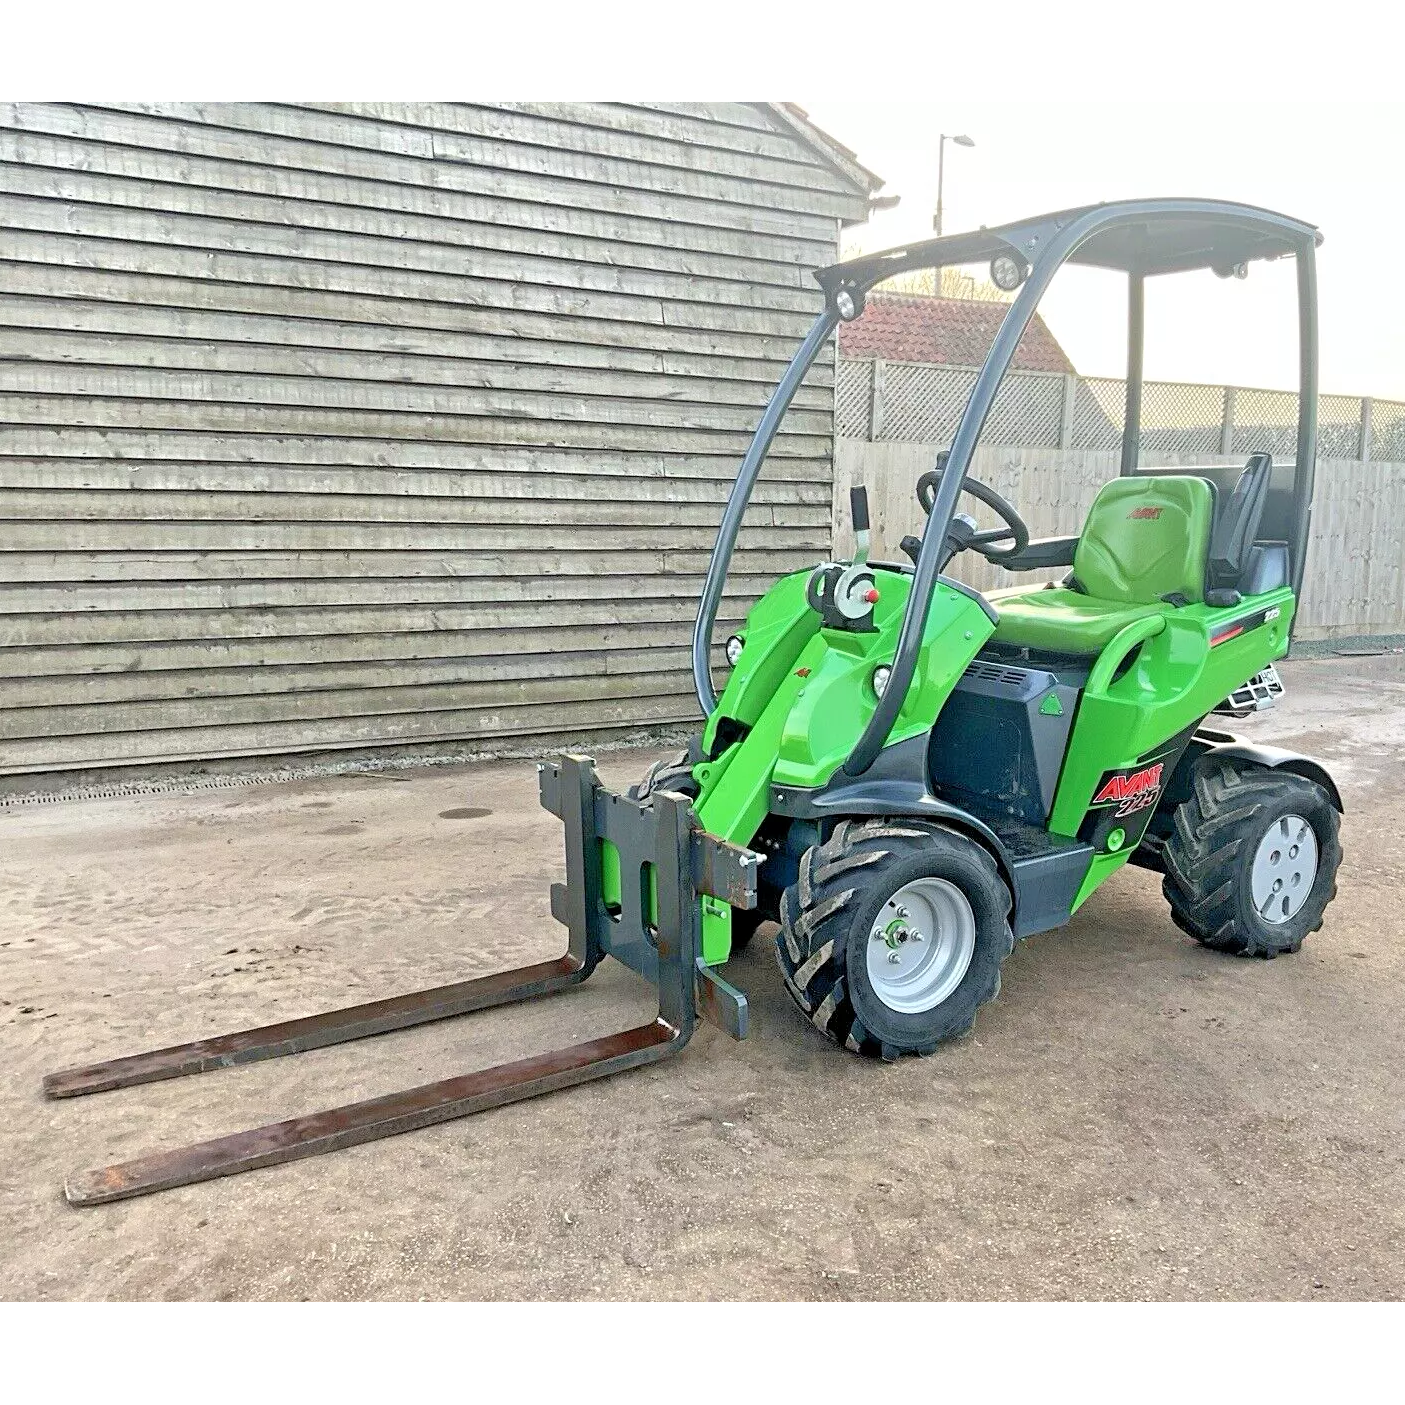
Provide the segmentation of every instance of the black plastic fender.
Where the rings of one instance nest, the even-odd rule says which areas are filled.
[[[885,748],[867,775],[853,779],[839,769],[828,784],[815,790],[772,784],[770,811],[777,817],[810,822],[874,816],[909,816],[945,824],[983,845],[993,855],[1012,894],[1012,928],[1017,939],[1061,926],[1071,917],[1072,905],[1094,855],[1090,844],[1049,835],[1045,830],[1004,817],[983,818],[934,796],[927,777],[927,734]]]
[[[1239,760],[1270,769],[1284,769],[1319,784],[1327,793],[1335,809],[1344,814],[1344,805],[1335,782],[1326,768],[1313,759],[1285,749],[1247,741],[1232,733],[1201,727],[1195,733],[1186,754],[1186,762],[1193,762],[1205,755],[1214,755],[1229,759]]]

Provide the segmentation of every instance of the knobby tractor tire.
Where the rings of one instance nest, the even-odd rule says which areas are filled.
[[[777,958],[788,992],[818,1030],[852,1052],[891,1061],[903,1054],[930,1055],[939,1042],[969,1033],[979,1007],[999,994],[1001,964],[1013,948],[1010,893],[991,855],[975,841],[945,826],[903,818],[841,821],[828,841],[803,854],[797,883],[785,890],[781,902],[781,930],[776,940]],[[962,891],[975,917],[975,947],[961,983],[935,1007],[915,1014],[895,1011],[876,994],[868,974],[867,949],[879,911],[898,889],[922,877],[944,878]]]
[[[629,787],[627,793],[630,799],[643,800],[656,791],[666,790],[684,795],[691,800],[699,795],[699,787],[691,772],[701,755],[701,739],[697,739],[675,756],[663,758],[651,765],[638,783]],[[731,947],[733,952],[743,950],[754,937],[759,926],[769,919],[758,909],[745,910],[733,908],[731,920]]]
[[[631,799],[640,800],[647,798],[652,792],[665,790],[681,794],[690,799],[696,799],[700,788],[690,772],[697,759],[692,754],[692,748],[687,748],[675,756],[663,758],[651,765],[638,783],[629,787],[627,794]]]
[[[1178,927],[1208,948],[1234,955],[1267,959],[1299,950],[1305,937],[1321,927],[1326,906],[1336,895],[1336,875],[1342,856],[1337,812],[1323,787],[1297,774],[1255,767],[1241,769],[1222,761],[1207,760],[1198,767],[1191,796],[1174,813],[1174,832],[1165,845],[1163,891]],[[1312,826],[1318,846],[1318,869],[1307,900],[1296,914],[1280,924],[1269,923],[1256,909],[1250,884],[1254,857],[1269,828],[1285,815],[1298,815]]]

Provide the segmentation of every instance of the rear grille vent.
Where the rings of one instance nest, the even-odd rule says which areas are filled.
[[[1025,684],[1030,677],[1029,671],[1021,668],[976,661],[968,665],[964,676],[983,680],[1002,683],[1018,687]]]

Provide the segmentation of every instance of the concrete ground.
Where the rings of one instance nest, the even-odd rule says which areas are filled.
[[[341,1153],[110,1206],[73,1210],[59,1191],[65,1172],[442,1077],[622,1027],[651,1008],[635,978],[609,962],[584,988],[532,1007],[502,1010],[280,1061],[62,1103],[40,1098],[41,1074],[70,1064],[544,959],[562,948],[546,893],[561,864],[558,823],[537,808],[530,763],[349,776],[181,796],[153,795],[0,810],[0,1294],[7,1298],[1399,1298],[1405,1290],[1405,1027],[1400,892],[1405,879],[1405,658],[1290,663],[1284,704],[1240,730],[1322,756],[1340,779],[1347,803],[1341,895],[1301,954],[1265,964],[1202,951],[1172,927],[1155,875],[1131,869],[1093,897],[1067,929],[1025,942],[1006,964],[1003,996],[980,1014],[974,1038],[889,1068],[839,1053],[802,1022],[783,991],[765,933],[728,971],[753,1001],[753,1038],[738,1045],[706,1025],[681,1057],[656,1068]],[[605,778],[624,783],[650,759],[638,753],[604,758]]]

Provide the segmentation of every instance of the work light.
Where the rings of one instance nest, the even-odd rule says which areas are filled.
[[[728,638],[725,644],[725,654],[729,666],[735,667],[739,660],[744,647],[744,641],[741,636],[733,635]]]
[[[1005,292],[1012,292],[1022,284],[1028,272],[1028,267],[1018,257],[1008,254],[999,254],[992,261],[990,267],[990,276],[996,287]]]
[[[862,299],[856,296],[853,290],[846,288],[840,288],[835,295],[834,305],[842,320],[850,321],[857,317],[862,310],[863,304]]]

